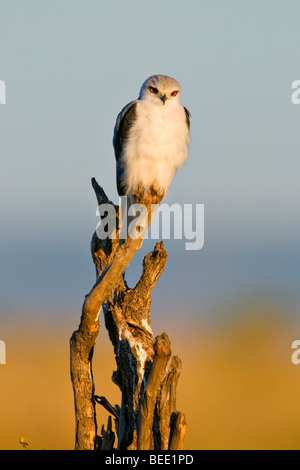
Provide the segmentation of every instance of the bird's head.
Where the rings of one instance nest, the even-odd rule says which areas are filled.
[[[143,84],[140,92],[139,99],[144,100],[150,101],[154,103],[164,105],[168,103],[179,103],[180,97],[181,88],[178,82],[174,79],[168,76],[162,75],[153,75],[146,80]]]

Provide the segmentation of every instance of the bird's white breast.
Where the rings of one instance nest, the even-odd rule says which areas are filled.
[[[140,183],[144,187],[148,187],[152,184],[156,184],[160,190],[166,193],[173,177],[177,169],[184,164],[188,156],[189,134],[184,107],[177,103],[154,104],[146,100],[141,100],[137,102],[136,111],[136,120],[130,131],[129,137],[125,145],[122,158],[125,171],[126,184],[129,193],[135,190]]]

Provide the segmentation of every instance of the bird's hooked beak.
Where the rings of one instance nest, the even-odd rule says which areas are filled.
[[[165,104],[165,103],[167,99],[167,98],[166,94],[161,95],[161,98],[160,98],[162,101],[164,106]]]

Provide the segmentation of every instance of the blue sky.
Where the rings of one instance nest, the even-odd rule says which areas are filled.
[[[111,198],[117,201],[112,136],[116,115],[126,103],[137,97],[141,84],[150,74],[159,73],[171,75],[181,83],[183,103],[192,113],[192,140],[188,162],[175,176],[167,199],[169,203],[205,203],[205,247],[197,253],[186,252],[180,242],[166,241],[169,254],[168,266],[154,294],[154,307],[179,313],[184,309],[192,315],[207,311],[215,305],[252,292],[266,292],[298,305],[300,211],[299,206],[299,137],[300,107],[291,103],[291,83],[300,78],[299,43],[300,2],[296,1],[220,1],[133,1],[71,0],[33,1],[1,0],[0,5],[0,79],[6,82],[8,104],[0,106],[0,147],[1,163],[0,184],[1,218],[0,255],[0,314],[43,307],[45,311],[78,308],[95,279],[89,252],[90,238],[97,224],[95,199],[89,180],[94,175]],[[143,255],[152,248],[153,242],[148,241],[127,274],[134,283]]]

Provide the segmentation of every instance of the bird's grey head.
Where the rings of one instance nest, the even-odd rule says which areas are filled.
[[[174,79],[168,76],[164,75],[153,75],[146,80],[143,84],[140,91],[139,99],[143,100],[147,100],[159,104],[164,105],[167,103],[179,103],[180,97],[181,88],[178,82]]]

